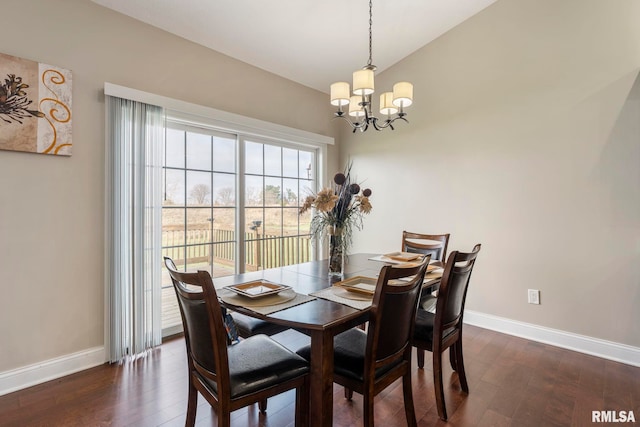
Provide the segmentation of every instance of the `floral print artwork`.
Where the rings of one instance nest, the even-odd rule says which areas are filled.
[[[72,77],[70,71],[57,67],[7,55],[0,53],[0,150],[7,150],[70,156],[72,145]]]

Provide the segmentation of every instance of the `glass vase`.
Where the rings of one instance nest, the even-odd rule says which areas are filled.
[[[330,234],[329,259],[329,276],[343,277],[345,260],[347,254],[345,242],[341,229],[334,229]]]

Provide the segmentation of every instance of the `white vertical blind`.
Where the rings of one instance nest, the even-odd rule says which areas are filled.
[[[136,356],[161,343],[161,236],[162,170],[165,118],[164,110],[160,107],[106,95],[107,169],[107,204],[108,208],[107,245],[107,281],[109,358],[111,362],[120,361],[129,356]]]

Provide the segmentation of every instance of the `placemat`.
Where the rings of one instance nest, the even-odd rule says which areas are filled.
[[[352,292],[340,286],[335,286],[335,285],[331,288],[335,296],[345,298],[351,300],[362,301],[366,301],[371,302],[373,297],[372,295],[368,295],[363,293]]]
[[[349,292],[337,287],[329,287],[316,292],[311,293],[310,295],[335,302],[352,307],[357,309],[362,310],[366,309],[370,307],[372,303],[371,297],[366,300],[354,299],[354,297],[346,298],[342,296],[342,292]]]
[[[315,297],[297,293],[291,289],[283,291],[274,295],[270,295],[258,298],[250,298],[236,294],[235,292],[223,288],[216,290],[218,297],[227,304],[243,307],[260,314],[266,315],[292,307],[316,299]]]

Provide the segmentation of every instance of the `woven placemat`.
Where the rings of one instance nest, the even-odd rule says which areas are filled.
[[[286,309],[316,299],[315,297],[297,293],[291,289],[283,291],[277,294],[256,298],[251,298],[239,295],[232,291],[223,288],[216,290],[218,297],[227,304],[246,308],[257,313],[265,315]]]
[[[372,298],[363,299],[362,295],[357,294],[352,296],[350,295],[345,295],[345,293],[350,293],[339,287],[334,286],[309,294],[316,297],[328,300],[352,307],[361,310],[368,309],[372,303]]]

